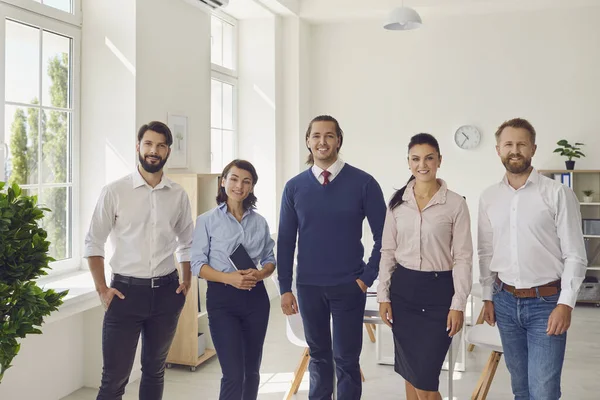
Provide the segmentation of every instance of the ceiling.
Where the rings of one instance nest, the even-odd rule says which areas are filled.
[[[254,0],[230,0],[228,6],[222,10],[236,19],[242,19],[263,18],[267,17],[272,16],[272,13],[259,2]]]
[[[600,0],[404,0],[404,5],[415,9],[424,17],[431,15],[483,14],[547,9],[552,8],[569,8],[596,5],[600,5]],[[300,6],[300,16],[314,23],[362,19],[385,18],[391,9],[402,5],[402,0],[299,0]]]

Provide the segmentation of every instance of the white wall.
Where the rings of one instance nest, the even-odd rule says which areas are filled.
[[[297,17],[291,16],[283,19],[281,40],[282,44],[279,56],[282,62],[282,95],[280,103],[282,111],[282,125],[278,132],[278,184],[277,188],[278,198],[278,210],[281,194],[286,182],[306,167],[305,163],[307,152],[304,138],[306,127],[311,119],[309,99],[310,95],[310,36],[311,26]]]
[[[276,186],[277,161],[276,156],[276,107],[276,34],[279,22],[278,17],[273,16],[268,18],[259,18],[240,21],[238,25],[239,58],[238,65],[238,104],[240,104],[238,115],[238,157],[251,161],[257,170],[259,178],[255,191],[258,200],[257,211],[266,218],[273,233],[276,229],[276,203],[277,199]]]
[[[79,221],[82,237],[87,232],[92,213],[101,189],[105,184],[129,173],[135,167],[136,97],[136,0],[107,0],[100,2],[83,1],[83,14],[81,76],[81,106],[80,191],[81,211]],[[83,237],[80,241],[83,250]]]
[[[419,132],[430,132],[438,138],[444,158],[440,175],[452,189],[467,197],[475,228],[478,196],[485,187],[501,179],[504,170],[495,153],[494,131],[500,123],[513,117],[523,117],[530,120],[538,132],[538,151],[533,164],[539,168],[564,168],[563,158],[552,154],[556,141],[563,138],[584,143],[588,157],[577,162],[577,168],[600,168],[600,163],[594,152],[600,149],[600,116],[597,111],[600,100],[600,26],[596,23],[600,7],[567,11],[554,10],[511,14],[456,16],[426,20],[422,29],[405,32],[384,31],[378,21],[313,26],[311,41],[311,79],[301,84],[310,85],[312,114],[330,113],[338,118],[346,134],[341,154],[345,160],[373,174],[380,183],[387,198],[408,179],[409,173],[406,161],[407,145],[411,136]],[[482,144],[476,150],[462,151],[453,143],[453,131],[462,124],[476,124],[483,132]]]
[[[7,370],[0,386],[0,399],[13,400],[22,399],[57,400],[69,394],[82,386],[83,376],[83,360],[82,356],[84,349],[83,322],[83,315],[79,314],[55,323],[42,325],[43,335],[31,335],[20,341],[21,345],[20,351],[13,361],[13,366]]]
[[[171,113],[188,116],[188,169],[172,169],[168,172],[183,173],[181,172],[210,173],[210,15],[205,11],[181,1],[163,0],[138,0],[137,17],[137,41],[136,54],[137,64],[136,97],[136,128],[152,120],[167,121],[167,114]]]

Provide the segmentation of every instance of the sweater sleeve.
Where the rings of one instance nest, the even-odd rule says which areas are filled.
[[[363,198],[365,213],[371,229],[374,243],[369,260],[363,273],[360,278],[367,286],[371,286],[378,275],[381,256],[381,242],[386,212],[386,207],[383,193],[379,185],[375,179],[371,178],[367,184],[365,189]]]
[[[280,295],[292,291],[293,270],[294,256],[296,245],[296,241],[298,226],[298,220],[294,204],[292,189],[289,183],[286,185],[282,196],[279,227],[278,231],[277,250],[278,279],[280,288]]]

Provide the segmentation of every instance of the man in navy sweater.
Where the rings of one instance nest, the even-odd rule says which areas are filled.
[[[280,286],[282,311],[287,315],[301,312],[306,339],[311,351],[309,400],[330,400],[333,392],[334,358],[338,382],[336,389],[340,400],[360,400],[362,388],[359,361],[362,345],[362,328],[367,289],[377,277],[380,258],[381,240],[386,208],[381,188],[372,176],[342,161],[338,156],[343,140],[343,133],[336,119],[330,116],[319,116],[312,120],[306,134],[306,144],[310,152],[308,162],[312,167],[287,182],[282,198],[277,247],[278,277]],[[375,243],[368,263],[363,262],[364,250],[361,242],[363,223],[365,216],[369,222]],[[293,267],[297,235],[298,236],[297,277],[298,304],[292,291]],[[331,316],[333,320],[333,350],[330,326]]]

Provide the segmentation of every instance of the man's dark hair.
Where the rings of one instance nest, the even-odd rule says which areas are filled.
[[[148,123],[141,126],[138,132],[138,143],[140,143],[145,133],[149,130],[156,132],[165,136],[166,142],[169,147],[173,144],[173,139],[171,131],[169,127],[165,124],[159,121],[152,121]]]
[[[305,140],[308,140],[311,132],[313,123],[316,122],[333,122],[335,125],[336,133],[339,140],[339,145],[337,149],[337,153],[341,149],[343,142],[343,131],[340,126],[337,120],[333,117],[329,115],[321,115],[314,118],[310,123],[306,132],[305,136]],[[310,148],[308,148],[309,154],[307,159],[306,164],[310,165],[314,165],[314,159]]]

